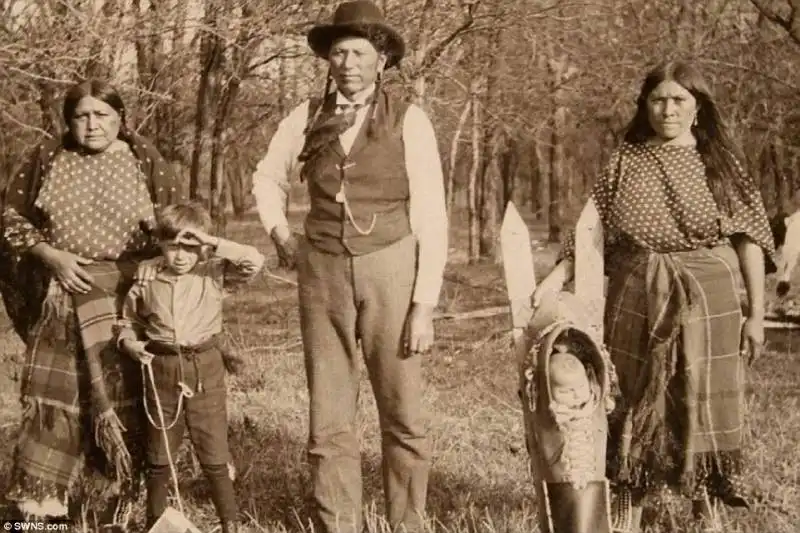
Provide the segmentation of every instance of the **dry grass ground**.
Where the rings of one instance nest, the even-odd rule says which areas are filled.
[[[521,423],[521,413],[515,390],[515,371],[506,334],[509,325],[506,316],[485,319],[438,322],[436,349],[425,361],[428,386],[425,401],[431,413],[430,430],[435,447],[429,492],[429,508],[432,530],[444,532],[538,532]],[[294,287],[265,274],[249,289],[230,298],[227,304],[227,325],[240,344],[250,366],[243,375],[230,380],[231,441],[239,472],[237,488],[247,531],[299,531],[308,528],[304,507],[308,486],[304,449],[307,427],[307,400]],[[746,449],[749,481],[794,512],[800,504],[800,333],[771,332],[768,336],[768,353],[751,372],[747,403],[749,411]],[[497,265],[464,265],[464,235],[456,234],[441,305],[446,311],[465,310],[504,304],[502,269]],[[379,523],[382,509],[379,468],[379,436],[372,394],[362,394],[359,425],[364,455],[365,495],[369,523]],[[1,347],[6,362],[0,369],[0,470],[8,472],[14,425],[18,416],[14,361],[20,345],[6,325]],[[726,532],[800,533],[800,520],[758,505],[752,512],[727,511]],[[186,454],[181,461],[182,487],[190,518],[204,530],[212,530],[213,512],[202,477],[195,475]],[[229,236],[258,246],[275,263],[272,247],[254,216],[230,225]],[[672,516],[681,531],[688,531],[686,505],[678,503],[660,514],[663,524]],[[537,271],[542,276],[552,262],[552,249],[539,249]],[[675,526],[663,525],[656,532],[676,531]],[[364,379],[362,389],[368,393],[369,383]],[[292,279],[292,274],[275,272]]]

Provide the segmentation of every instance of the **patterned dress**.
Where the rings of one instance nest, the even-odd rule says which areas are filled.
[[[47,224],[41,229],[35,227],[22,216],[15,216],[15,212],[9,213],[6,236],[11,246],[17,249],[24,249],[43,239],[56,248],[95,260],[117,260],[124,255],[136,254],[144,251],[152,244],[140,226],[140,221],[154,221],[153,203],[150,199],[145,178],[138,169],[138,163],[131,151],[123,150],[88,156],[75,152],[63,152],[57,156],[34,204],[46,215]]]
[[[591,193],[604,226],[608,287],[605,316],[605,340],[619,377],[621,398],[609,421],[609,478],[641,495],[664,484],[680,487],[687,496],[697,497],[702,489],[730,505],[743,505],[740,471],[744,404],[744,366],[740,355],[743,282],[738,257],[729,240],[734,235],[746,235],[770,257],[774,256],[774,244],[760,193],[752,182],[745,197],[732,202],[731,216],[721,213],[707,184],[704,163],[695,147],[625,143],[615,151]],[[574,231],[566,239],[559,258],[574,257]]]
[[[41,146],[27,166],[8,185],[3,206],[0,287],[7,312],[27,348],[21,383],[22,419],[7,498],[16,502],[54,500],[66,505],[72,499],[94,513],[99,523],[120,523],[138,494],[144,464],[141,445],[142,422],[140,372],[131,359],[120,355],[110,342],[120,302],[131,283],[138,260],[154,255],[156,249],[142,229],[154,218],[154,207],[176,201],[180,191],[174,177],[157,151],[140,137],[130,137],[125,149],[86,155],[61,142]],[[27,251],[40,241],[95,261],[84,267],[93,277],[93,289],[84,295],[67,295],[44,264]]]

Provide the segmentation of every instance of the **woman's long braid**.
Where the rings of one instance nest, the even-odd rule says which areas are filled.
[[[129,142],[133,140],[133,136],[132,132],[127,123],[127,119],[125,109],[118,110],[120,117],[120,123],[119,136],[123,141]]]

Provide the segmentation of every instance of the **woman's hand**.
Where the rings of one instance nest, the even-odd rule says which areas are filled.
[[[73,253],[55,248],[45,243],[39,243],[31,250],[44,261],[66,292],[73,294],[85,294],[92,289],[93,277],[82,267],[92,264],[93,260],[85,258]]]
[[[765,340],[763,319],[759,317],[748,317],[743,325],[741,336],[741,355],[745,358],[748,365],[752,365],[761,355]]]
[[[563,290],[565,284],[572,277],[574,268],[571,260],[565,259],[556,265],[553,269],[535,289],[531,298],[531,304],[534,310],[538,308],[544,298],[550,298],[554,297]]]
[[[760,357],[764,342],[764,332],[763,315],[765,307],[764,289],[765,277],[764,255],[762,249],[749,237],[745,235],[737,235],[731,239],[737,252],[744,282],[748,297],[748,312],[749,316],[743,325],[741,335],[741,356],[747,358],[747,364],[751,365]]]
[[[539,284],[538,284],[532,295],[531,304],[533,309],[537,309],[540,305],[543,299],[556,297],[555,296],[563,290],[564,284],[557,276],[549,275]]]
[[[164,265],[164,258],[159,256],[155,258],[146,260],[140,262],[134,275],[134,278],[139,285],[143,286],[154,280],[159,271],[163,269]]]

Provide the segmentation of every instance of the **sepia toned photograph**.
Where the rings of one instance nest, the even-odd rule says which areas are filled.
[[[800,533],[800,1],[779,0],[0,0],[0,521],[5,532],[158,533]]]

